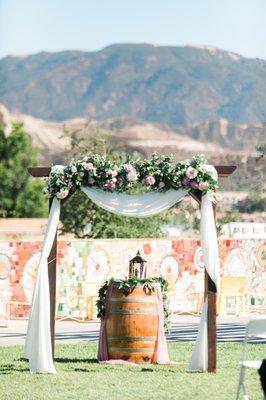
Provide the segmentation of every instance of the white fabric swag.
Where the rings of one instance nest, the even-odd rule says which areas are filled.
[[[32,300],[31,314],[29,320],[24,354],[29,360],[29,365],[31,373],[56,373],[52,357],[52,349],[50,331],[50,307],[48,273],[48,257],[50,253],[56,233],[56,229],[59,221],[60,211],[60,201],[54,197],[51,208],[41,256],[38,268],[34,292]],[[171,189],[165,192],[153,192],[137,195],[128,195],[123,193],[111,192],[107,192],[97,188],[89,187],[81,187],[82,191],[95,203],[106,210],[116,214],[133,217],[148,217],[159,213],[166,210],[182,199],[181,198],[189,192],[185,189],[175,190]],[[201,207],[201,241],[205,264],[207,270],[209,275],[219,289],[219,262],[217,238],[212,203],[211,195],[206,194],[202,196]],[[197,340],[193,351],[189,369],[206,371],[208,367],[207,310],[207,299],[205,299]],[[217,178],[217,173],[213,166],[208,166],[213,175]],[[60,166],[52,167],[58,170]]]

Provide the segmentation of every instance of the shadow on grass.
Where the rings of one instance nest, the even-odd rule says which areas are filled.
[[[56,362],[61,363],[85,363],[94,364],[98,364],[98,360],[94,358],[85,359],[73,358],[69,358],[57,357],[53,360]]]
[[[186,368],[180,368],[180,365],[173,366],[173,365],[168,366],[166,365],[156,365],[156,367],[155,368],[149,367],[142,367],[139,371],[140,373],[145,372],[152,372],[156,374],[161,374],[163,370],[168,371],[166,372],[171,374],[171,373],[175,374],[177,373],[183,375],[187,375],[187,376],[195,374],[203,374],[203,372],[199,371],[193,371]]]
[[[12,374],[12,372],[23,372],[27,371],[28,373],[29,369],[27,368],[18,368],[14,366],[16,365],[10,364],[5,364],[7,365],[2,365],[0,368],[0,375],[5,375]]]
[[[78,368],[74,368],[74,371],[77,372],[84,372],[89,373],[96,372],[96,370],[94,369]]]

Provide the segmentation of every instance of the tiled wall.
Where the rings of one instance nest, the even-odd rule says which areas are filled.
[[[85,307],[88,293],[93,295],[102,281],[111,276],[120,277],[127,275],[128,271],[128,262],[139,250],[148,262],[148,268],[150,276],[157,276],[161,274],[167,277],[170,285],[170,297],[172,309],[176,311],[191,311],[195,310],[199,297],[198,293],[203,293],[203,259],[199,241],[192,239],[161,239],[156,240],[144,239],[116,239],[112,240],[75,240],[68,242],[59,240],[58,247],[57,301],[58,305],[58,316],[64,316],[83,317],[86,312]],[[39,256],[42,242],[24,241],[26,242],[0,242],[0,315],[5,316],[6,310],[6,302],[15,301],[10,305],[11,317],[27,317],[29,307],[16,302],[30,303],[31,299]],[[250,303],[257,305],[266,304],[266,244],[264,240],[254,239],[229,239],[219,241],[222,275],[243,276],[247,277],[247,291]]]

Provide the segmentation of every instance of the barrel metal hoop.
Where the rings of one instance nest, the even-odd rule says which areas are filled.
[[[133,353],[153,353],[154,351],[154,349],[146,348],[126,348],[112,347],[108,349],[108,352],[112,352]]]
[[[117,310],[113,309],[109,311],[109,315],[158,315],[157,310],[155,312],[154,308],[149,308],[151,309],[141,310]]]
[[[108,336],[107,340],[110,341],[120,341],[137,342],[154,343],[155,339],[156,341],[156,336]]]
[[[129,298],[125,296],[121,297],[110,297],[109,300],[111,302],[116,302],[137,303],[151,303],[156,304],[156,300],[153,298],[147,298],[148,296],[147,297],[135,298]]]

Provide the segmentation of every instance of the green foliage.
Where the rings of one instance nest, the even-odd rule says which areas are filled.
[[[168,211],[155,216],[143,219],[139,218],[133,218],[116,215],[106,211],[99,207],[94,203],[83,193],[78,191],[69,199],[63,204],[61,212],[61,220],[63,224],[61,229],[61,233],[73,233],[78,238],[141,238],[145,237],[154,238],[163,236],[162,226],[170,221],[172,217],[172,212]]]
[[[39,181],[32,180],[27,170],[29,166],[35,166],[37,162],[37,149],[33,148],[31,144],[28,136],[24,130],[22,123],[18,122],[13,124],[12,131],[9,135],[5,135],[3,126],[0,126],[0,191],[1,195],[0,200],[0,217],[41,217],[45,216],[46,207],[45,204],[45,199],[42,193],[42,183]]]
[[[217,233],[219,236],[222,232],[223,225],[227,224],[231,222],[237,222],[241,220],[238,210],[234,210],[234,209],[232,210],[226,210],[221,213],[219,218],[217,220]]]
[[[247,197],[236,204],[235,207],[238,211],[244,213],[265,212],[266,210],[266,198],[262,196],[259,192],[255,191],[251,191]]]
[[[259,160],[265,156],[266,156],[266,144],[261,144],[263,145],[258,145],[257,144],[256,149],[260,154],[257,159],[258,160]]]
[[[198,205],[194,206],[193,204],[183,202],[178,208],[175,218],[175,223],[182,226],[184,230],[190,231],[193,230],[195,234],[199,234],[200,228],[200,211]],[[217,220],[216,225],[217,229],[217,233],[218,237],[222,232],[223,225],[232,222],[236,222],[242,220],[238,209],[233,209],[231,210],[225,209],[217,203]]]
[[[199,206],[198,204],[194,204],[190,201],[188,202],[182,201],[178,204],[178,208],[175,211],[174,225],[175,224],[181,226],[184,231],[189,232],[193,231],[197,234],[199,234],[200,224],[200,211]]]
[[[65,128],[63,132],[63,137],[68,138],[70,143],[68,148],[63,156],[64,161],[67,165],[72,158],[77,158],[83,156],[85,156],[89,153],[96,154],[100,154],[111,160],[115,162],[121,162],[125,155],[121,151],[117,153],[107,142],[108,135],[97,127],[95,127],[93,133],[88,136],[86,134],[86,130],[87,126],[86,125],[74,130],[70,130]]]
[[[169,308],[168,289],[168,282],[161,276],[157,278],[153,278],[141,279],[137,277],[132,277],[124,279],[118,279],[112,278],[104,282],[104,283],[100,288],[98,293],[97,308],[98,312],[97,317],[102,319],[105,315],[105,311],[107,290],[110,285],[113,285],[117,290],[122,292],[126,295],[130,294],[134,289],[135,287],[140,285],[143,286],[143,290],[155,291],[156,284],[160,283],[163,301],[164,315],[164,326],[166,331],[170,331],[171,325],[171,313]]]
[[[124,217],[107,212],[93,203],[85,194],[80,191],[76,191],[63,205],[61,212],[61,220],[63,224],[61,229],[61,233],[72,233],[78,238],[140,238],[147,237],[154,238],[163,236],[162,226],[172,220],[173,214],[171,210],[152,217],[143,219]],[[104,136],[101,132],[96,131],[94,136],[85,138],[79,135],[80,131],[75,131],[66,133],[70,138],[71,145],[67,152],[65,159],[78,154],[83,155],[89,152],[93,154],[97,152],[105,156],[105,159],[117,163],[126,162],[126,155],[122,152],[114,151],[106,141]]]

